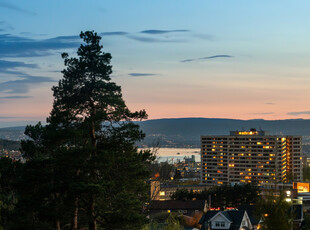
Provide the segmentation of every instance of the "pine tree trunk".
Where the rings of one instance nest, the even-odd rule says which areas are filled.
[[[78,198],[75,198],[74,206],[75,206],[74,212],[73,223],[73,230],[78,230],[78,210],[79,212],[78,203]]]
[[[60,221],[58,220],[56,220],[56,230],[61,230],[60,223]]]
[[[78,230],[78,221],[79,205],[79,199],[77,196],[74,201],[74,210],[73,221],[72,225],[73,223],[72,229],[74,230]],[[80,169],[78,169],[76,173],[76,176],[79,176],[80,172]]]
[[[92,119],[91,124],[91,128],[90,133],[91,131],[90,135],[91,134],[92,147],[94,148],[93,150],[96,155],[96,149],[97,141],[96,136],[95,123]],[[96,109],[94,103],[91,101],[92,114],[90,115],[93,117],[95,117],[97,112],[96,113]]]
[[[91,123],[91,135],[92,145],[94,149],[95,152],[96,145],[96,143],[97,145],[96,140],[95,125],[93,121]]]
[[[96,221],[94,219],[94,221],[89,223],[89,230],[96,230],[97,229],[96,225]]]
[[[97,228],[96,224],[95,211],[95,195],[92,195],[91,199],[90,200],[90,208],[89,225],[89,230],[96,230]],[[91,138],[93,150],[92,151],[93,156],[97,156],[96,155],[97,149],[96,151],[97,141],[96,137],[95,122],[93,121],[91,121]],[[95,117],[96,115],[96,110],[95,106],[93,102],[91,102],[92,112],[92,116]]]
[[[90,216],[89,221],[90,219],[89,226],[89,230],[96,230],[97,228],[95,214],[95,195],[93,195],[91,201],[90,212]]]

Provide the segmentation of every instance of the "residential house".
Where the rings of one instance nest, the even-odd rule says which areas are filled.
[[[207,211],[202,217],[199,222],[200,225],[201,223],[201,230],[250,230],[254,229],[252,225],[251,221],[246,211],[244,210],[229,210],[227,211]]]

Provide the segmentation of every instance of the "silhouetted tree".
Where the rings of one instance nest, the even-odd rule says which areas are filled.
[[[307,165],[306,164],[303,168],[303,180],[305,181],[309,181],[310,179],[310,167]]]
[[[215,186],[207,190],[204,190],[199,193],[182,189],[178,190],[173,194],[171,198],[177,200],[190,200],[194,199],[199,200],[209,200],[209,197],[211,197],[212,203],[212,207],[224,207],[231,206],[235,207],[239,205],[246,204],[253,204],[257,202],[259,190],[257,186],[250,184],[245,184],[239,185],[237,184],[233,186],[223,185],[219,186]]]
[[[27,165],[42,163],[45,167],[40,174],[40,169],[33,165],[36,173],[45,179],[32,181],[37,190],[33,191],[32,196],[37,196],[38,204],[30,213],[37,214],[36,218],[39,222],[47,217],[54,217],[46,225],[53,223],[54,228],[60,229],[67,225],[74,230],[88,225],[88,230],[96,230],[99,223],[101,229],[133,229],[145,223],[146,219],[142,212],[142,207],[147,197],[147,186],[145,182],[149,175],[147,164],[154,159],[149,151],[138,151],[134,144],[145,136],[132,121],[146,118],[146,111],[131,112],[127,107],[122,97],[120,86],[110,81],[112,70],[110,63],[111,55],[103,52],[100,43],[100,36],[90,30],[79,34],[84,42],[77,51],[78,57],[70,58],[66,52],[62,54],[66,68],[62,71],[63,77],[53,89],[54,101],[52,110],[47,120],[47,124],[44,128],[39,124],[35,126],[27,126],[25,134],[32,139],[22,142],[23,153],[28,159]],[[38,196],[37,191],[44,191]],[[38,223],[34,223],[33,226],[38,227]]]
[[[300,229],[305,230],[310,230],[310,216],[309,211],[304,211],[304,220],[302,224],[302,228]]]
[[[268,195],[266,196],[261,198],[258,204],[258,212],[261,214],[262,218],[261,229],[264,230],[288,230],[292,229],[292,216],[290,212],[290,204],[285,201],[284,198],[283,194],[277,195],[279,196],[274,196],[273,191]]]
[[[7,158],[0,158],[0,225],[0,229],[4,229],[5,226],[7,228],[10,224],[10,217],[14,211],[17,201],[17,194],[14,185],[16,182],[16,178],[18,175],[19,168],[23,166],[19,163],[21,162],[15,162],[11,160],[13,159]]]

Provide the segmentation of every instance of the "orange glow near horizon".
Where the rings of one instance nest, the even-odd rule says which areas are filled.
[[[283,109],[281,108],[276,111],[275,109],[273,113],[266,112],[258,113],[258,108],[252,108],[248,106],[243,106],[239,107],[234,105],[230,107],[226,106],[221,107],[209,106],[211,107],[200,105],[188,105],[158,104],[148,104],[143,106],[142,104],[134,104],[128,103],[129,107],[132,111],[141,109],[145,109],[148,115],[148,119],[176,118],[212,118],[233,119],[248,120],[255,119],[274,120],[297,119],[310,119],[310,114],[304,114],[296,116],[294,115],[290,115],[286,114],[292,111],[286,111],[287,108]],[[294,108],[294,111],[298,110],[298,108]]]
[[[310,119],[310,111],[308,115],[305,110],[305,104],[299,103],[292,99],[290,100],[286,98],[288,100],[274,102],[269,104],[263,101],[269,101],[265,98],[264,100],[258,100],[254,98],[248,98],[244,95],[244,99],[234,96],[230,99],[229,95],[222,95],[218,94],[213,97],[207,97],[189,94],[188,98],[185,100],[184,95],[177,97],[180,92],[173,94],[166,95],[164,100],[162,95],[158,96],[151,92],[147,92],[143,90],[136,92],[138,94],[134,96],[132,91],[124,91],[124,98],[128,106],[131,111],[145,109],[148,115],[148,119],[177,118],[219,118],[247,120],[254,119],[274,120],[295,119]],[[13,118],[3,119],[1,121],[39,120],[44,121],[51,111],[53,99],[49,88],[43,92],[42,90],[35,92],[34,96],[28,99],[19,100],[15,100],[14,103],[9,103],[9,99],[1,104],[2,111],[0,112],[0,116]],[[288,113],[297,111],[305,111],[305,112],[298,115],[289,115]],[[146,93],[146,97],[142,94]]]

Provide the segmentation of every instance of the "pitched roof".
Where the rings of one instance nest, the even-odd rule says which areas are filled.
[[[199,222],[199,224],[202,224],[209,221],[212,217],[216,215],[219,211],[207,211],[207,213],[205,213],[202,217]]]
[[[231,217],[229,216],[228,212],[224,211],[220,211],[214,215],[210,220],[211,222],[215,220],[217,217],[217,216],[221,216],[220,215],[229,222],[231,223],[232,221]]]
[[[256,205],[241,205],[237,207],[239,211],[240,210],[245,210],[247,213],[249,217],[252,224],[253,225],[258,225],[259,222],[261,218],[257,213],[258,213],[256,209],[257,208]]]
[[[245,214],[245,210],[228,210],[230,211],[226,211],[222,212],[227,214],[226,215],[230,217],[231,223],[232,221],[230,229],[233,230],[239,230],[240,226],[242,222],[242,220]]]

